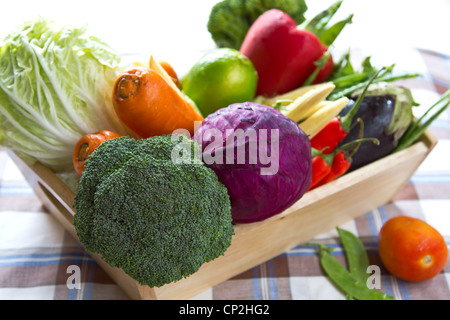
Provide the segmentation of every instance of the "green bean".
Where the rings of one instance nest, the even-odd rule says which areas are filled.
[[[352,274],[331,254],[332,249],[320,244],[319,245],[319,254],[321,266],[334,284],[347,295],[347,299],[368,300],[392,300],[392,297],[380,291],[373,289],[369,289],[366,284],[361,282],[354,278]]]
[[[338,232],[344,248],[346,255],[350,273],[355,279],[363,284],[366,284],[368,277],[367,269],[370,265],[368,256],[363,244],[360,239],[350,232],[341,228],[337,227]]]

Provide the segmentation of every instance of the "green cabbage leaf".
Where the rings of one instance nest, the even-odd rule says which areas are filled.
[[[73,27],[69,26],[59,27],[54,22],[39,18],[33,21],[27,22],[0,41],[0,145],[15,151],[28,162],[38,161],[56,172],[67,172],[73,170],[72,158],[73,150],[78,140],[85,134],[101,130],[110,130],[124,135],[128,130],[121,122],[115,113],[111,98],[112,88],[120,68],[120,55],[100,39],[86,33],[87,27]]]

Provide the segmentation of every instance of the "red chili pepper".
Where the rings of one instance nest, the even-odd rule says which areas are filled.
[[[323,150],[325,154],[332,152],[337,146],[348,134],[351,128],[353,121],[353,119],[357,112],[359,107],[365,96],[368,88],[373,81],[384,68],[382,68],[377,72],[375,73],[365,86],[362,93],[358,97],[355,103],[345,115],[341,116],[337,116],[332,119],[323,129],[311,139],[311,146],[316,149]]]
[[[330,153],[334,150],[341,141],[348,135],[349,129],[343,127],[342,117],[336,116],[323,128],[311,139],[311,146],[315,148],[320,150],[324,150],[324,154]]]
[[[278,9],[270,9],[259,16],[249,29],[239,51],[251,60],[258,73],[259,80],[256,95],[271,96],[290,91],[302,85],[305,81],[316,69],[315,62],[321,58],[328,50],[314,33],[298,28],[297,24],[294,19],[284,12]],[[315,82],[327,78],[333,68],[333,62],[331,54],[328,61],[317,76]]]
[[[318,185],[331,171],[332,160],[330,162],[330,157],[325,155],[321,154],[318,150],[312,149],[312,177],[310,186],[308,190],[310,190]]]
[[[319,186],[327,183],[338,178],[347,172],[351,165],[351,158],[346,155],[344,151],[340,151],[342,152],[337,153],[335,157],[333,159],[332,166],[328,174],[315,186]]]
[[[360,127],[359,138],[351,142],[345,144],[341,146],[334,150],[331,154],[327,154],[326,156],[334,156],[331,164],[331,168],[328,173],[320,182],[316,183],[316,187],[320,186],[338,178],[343,175],[347,172],[351,165],[352,160],[352,156],[357,152],[361,143],[364,142],[370,141],[378,145],[380,140],[373,138],[363,138],[364,128],[362,120],[358,118],[358,123],[360,123]],[[349,151],[345,150],[348,148],[353,145],[355,146]]]
[[[372,138],[361,138],[345,144],[336,149],[331,153],[323,154],[323,150],[313,157],[312,175],[312,181],[308,191],[333,180],[341,176],[347,172],[351,165],[351,157],[357,150],[362,142],[371,141],[378,144],[380,140]],[[346,149],[353,145],[357,145],[349,152]],[[313,149],[312,154],[318,153],[316,149]]]

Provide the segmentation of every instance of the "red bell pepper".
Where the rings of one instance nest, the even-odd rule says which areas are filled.
[[[241,46],[240,51],[252,61],[258,73],[259,81],[256,95],[272,96],[290,91],[301,86],[325,81],[333,70],[334,66],[333,58],[328,49],[346,25],[352,22],[352,14],[346,18],[329,26],[328,24],[341,5],[342,0],[336,0],[331,6],[320,12],[311,19],[299,25],[286,13],[278,9],[271,9],[260,15],[250,27]]]
[[[250,28],[242,44],[240,51],[251,60],[258,73],[259,79],[256,95],[272,96],[290,91],[302,85],[316,68],[315,62],[321,58],[328,50],[326,46],[322,44],[317,36],[309,31],[297,28],[297,23],[286,13],[278,9],[271,9],[260,15]],[[331,56],[325,66],[317,75],[317,79],[323,81],[331,72],[333,68],[333,60]]]

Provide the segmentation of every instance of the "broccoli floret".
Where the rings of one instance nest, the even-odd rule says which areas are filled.
[[[80,241],[88,251],[101,254],[103,259],[112,266],[121,268],[129,275],[142,284],[157,287],[186,277],[197,271],[203,263],[213,260],[224,253],[231,243],[231,239],[234,232],[231,215],[231,205],[226,187],[220,183],[215,173],[194,157],[200,146],[195,142],[179,135],[179,140],[168,135],[145,139],[137,140],[127,137],[116,138],[102,143],[89,157],[75,197],[75,210],[74,224]],[[188,149],[175,149],[181,143],[188,147],[192,156],[180,163],[175,162],[173,157],[176,152],[182,154]]]
[[[218,48],[223,47],[233,48],[239,50],[242,43],[250,27],[253,23],[261,14],[270,9],[277,8],[287,13],[299,24],[305,21],[304,13],[306,12],[307,6],[304,0],[223,0],[213,6],[210,13],[207,28]]]

